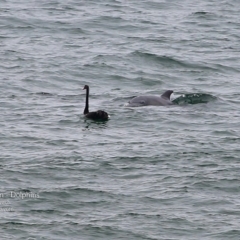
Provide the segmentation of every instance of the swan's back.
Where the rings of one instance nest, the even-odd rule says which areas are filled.
[[[85,117],[86,117],[93,120],[108,120],[109,117],[107,112],[101,110],[97,110],[99,111],[90,112],[86,114],[85,113]]]

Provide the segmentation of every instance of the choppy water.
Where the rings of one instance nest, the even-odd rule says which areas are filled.
[[[135,240],[178,239],[240,239],[240,180],[239,176],[240,140],[240,99],[239,95],[240,51],[240,2],[231,0],[211,1],[135,1],[114,0],[100,1],[54,0],[48,1],[0,0],[0,51],[1,95],[0,110],[1,182],[0,207],[1,239],[95,239],[122,239]],[[178,106],[160,107],[125,108],[125,104],[131,97],[143,94],[159,95],[169,88],[175,91],[172,99],[178,98]],[[80,89],[86,84],[90,85],[90,110],[104,109],[111,115],[111,119],[103,124],[85,120],[82,115],[86,93]]]

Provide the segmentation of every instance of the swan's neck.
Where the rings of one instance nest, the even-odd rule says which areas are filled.
[[[84,114],[90,113],[89,112],[89,88],[87,88],[86,91],[86,98],[85,105]]]

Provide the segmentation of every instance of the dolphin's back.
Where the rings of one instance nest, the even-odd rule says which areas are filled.
[[[146,106],[150,105],[155,106],[164,106],[174,104],[170,101],[171,100],[166,98],[161,96],[162,97],[154,96],[138,96],[129,101],[128,107],[129,106],[131,107]]]

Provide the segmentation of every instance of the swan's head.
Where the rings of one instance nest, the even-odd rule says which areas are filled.
[[[89,89],[89,86],[87,85],[85,85],[83,89],[84,90],[85,89]]]

